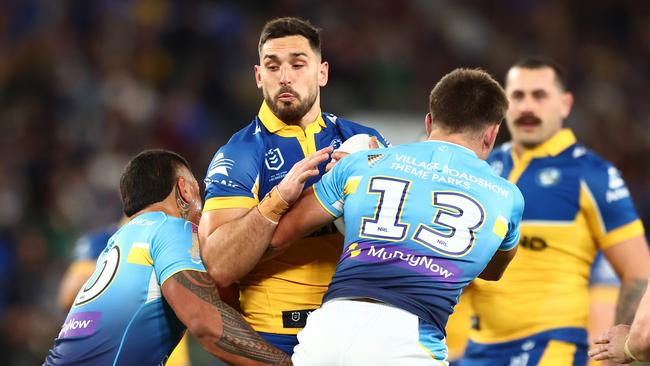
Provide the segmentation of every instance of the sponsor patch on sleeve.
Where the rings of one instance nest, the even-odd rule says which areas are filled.
[[[97,331],[102,314],[102,312],[79,312],[81,313],[69,314],[64,323],[58,336],[58,338],[74,338],[78,337],[89,336],[93,334]]]

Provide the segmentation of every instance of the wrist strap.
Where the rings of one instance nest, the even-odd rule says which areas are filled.
[[[271,222],[277,224],[282,216],[289,208],[289,204],[284,200],[279,192],[279,191],[276,185],[264,198],[257,206],[257,208],[262,216]]]
[[[629,340],[629,333],[626,337],[623,350],[625,355],[630,358],[634,361],[639,362],[638,358],[637,358],[634,356],[629,348],[628,342]]]

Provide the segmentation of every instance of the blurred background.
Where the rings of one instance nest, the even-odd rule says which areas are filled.
[[[650,102],[650,2],[613,0],[571,1],[564,0],[416,1],[267,1],[263,2],[180,0],[75,0],[0,0],[0,365],[36,365],[42,362],[66,314],[56,306],[56,293],[76,239],[84,233],[118,220],[122,210],[116,190],[120,172],[129,157],[146,148],[160,147],[175,150],[187,158],[201,180],[213,153],[236,131],[251,121],[260,106],[261,94],[254,84],[252,68],[257,61],[257,42],[262,25],[272,17],[289,15],[305,17],[323,29],[323,56],[330,64],[330,80],[322,95],[323,110],[379,128],[394,143],[412,141],[422,135],[429,91],[440,77],[456,67],[482,67],[501,81],[509,65],[523,54],[550,55],[565,66],[576,103],[568,123],[585,144],[621,168],[646,225],[650,220]],[[194,350],[194,364],[205,362]],[[508,139],[505,127],[499,140]]]

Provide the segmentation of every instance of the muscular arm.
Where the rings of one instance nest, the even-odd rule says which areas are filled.
[[[276,225],[272,223],[261,215],[255,207],[251,209],[234,208],[230,209],[219,209],[206,212],[202,215],[199,227],[200,248],[203,262],[208,272],[220,287],[227,287],[245,275],[258,263],[270,240]]]
[[[250,209],[220,209],[207,212],[203,214],[199,227],[199,235],[201,254],[204,263],[209,273],[217,283],[219,287],[227,287],[252,270],[266,251],[276,225],[261,214],[257,207]],[[305,182],[310,178],[319,174],[318,165],[328,159],[332,148],[328,147],[318,151],[295,164],[279,184],[277,189],[281,197],[289,204],[294,203],[303,190]]]
[[[289,356],[265,342],[246,322],[239,313],[221,300],[215,283],[207,273],[189,270],[185,270],[175,274],[162,284],[163,295],[181,321],[185,324],[192,335],[197,339],[204,349],[230,364],[237,365],[290,365]]]
[[[271,240],[269,248],[270,252],[280,252],[289,247],[292,242],[306,235],[330,222],[334,221],[335,217],[330,214],[321,206],[316,197],[313,188],[310,187],[303,192],[298,200],[282,218],[279,223]]]
[[[621,287],[616,311],[615,324],[631,324],[634,314],[647,286],[647,281],[650,276],[650,253],[647,242],[643,236],[639,236],[634,238],[626,240],[605,250],[604,253],[621,280]]]
[[[517,245],[513,249],[506,251],[498,250],[494,255],[491,260],[482,272],[478,277],[485,280],[492,281],[496,281],[500,279],[505,271],[508,265],[514,257],[517,250]]]

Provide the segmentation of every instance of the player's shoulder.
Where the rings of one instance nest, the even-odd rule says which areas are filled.
[[[239,131],[232,135],[228,142],[220,148],[218,152],[224,152],[226,151],[230,154],[245,156],[258,155],[256,154],[251,154],[251,149],[258,150],[263,148],[263,141],[267,134],[265,129],[259,120],[256,118],[246,126],[239,130]]]
[[[582,174],[588,176],[594,173],[602,172],[606,172],[611,169],[616,169],[613,164],[590,149],[581,144],[577,143],[562,154],[567,158],[573,159],[578,166],[582,169]]]
[[[328,112],[323,112],[322,115],[324,121],[328,124],[336,125],[345,140],[346,139],[357,134],[367,134],[372,136],[376,136],[380,139],[380,143],[385,146],[391,146],[390,142],[378,131],[376,129],[357,122],[352,121],[338,116]]]

